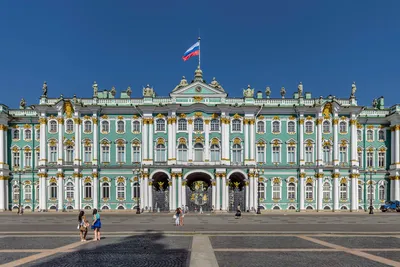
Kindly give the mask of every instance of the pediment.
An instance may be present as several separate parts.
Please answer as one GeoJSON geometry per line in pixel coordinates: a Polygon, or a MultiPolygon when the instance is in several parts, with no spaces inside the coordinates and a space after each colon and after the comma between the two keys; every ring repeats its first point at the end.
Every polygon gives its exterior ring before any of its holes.
{"type": "Polygon", "coordinates": [[[209,97],[226,97],[227,95],[223,89],[218,89],[204,83],[200,82],[195,82],[193,83],[181,88],[179,88],[170,93],[171,98],[172,97],[192,97],[196,96],[209,97]]]}

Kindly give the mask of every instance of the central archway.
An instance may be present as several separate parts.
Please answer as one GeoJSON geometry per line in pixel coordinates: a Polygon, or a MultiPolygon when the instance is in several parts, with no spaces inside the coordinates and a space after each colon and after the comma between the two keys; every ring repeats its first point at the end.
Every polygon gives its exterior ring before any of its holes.
{"type": "Polygon", "coordinates": [[[151,210],[157,211],[158,209],[161,211],[169,211],[169,181],[167,173],[163,172],[156,172],[152,177],[152,205],[151,210]]]}
{"type": "Polygon", "coordinates": [[[190,212],[194,212],[205,211],[209,212],[212,208],[212,177],[209,173],[202,171],[192,172],[186,176],[186,205],[190,212]]]}
{"type": "Polygon", "coordinates": [[[245,182],[246,178],[245,174],[239,171],[237,171],[233,170],[228,176],[229,190],[229,211],[235,212],[238,208],[239,209],[243,211],[246,210],[246,194],[245,190],[248,188],[245,186],[245,182]]]}

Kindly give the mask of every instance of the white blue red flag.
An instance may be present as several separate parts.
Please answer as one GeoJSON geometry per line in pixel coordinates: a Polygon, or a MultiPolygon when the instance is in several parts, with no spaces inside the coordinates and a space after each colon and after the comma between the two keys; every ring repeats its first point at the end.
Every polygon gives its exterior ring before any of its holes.
{"type": "Polygon", "coordinates": [[[194,56],[199,56],[200,52],[200,42],[198,41],[193,45],[184,53],[183,57],[182,57],[184,61],[185,61],[194,56]]]}

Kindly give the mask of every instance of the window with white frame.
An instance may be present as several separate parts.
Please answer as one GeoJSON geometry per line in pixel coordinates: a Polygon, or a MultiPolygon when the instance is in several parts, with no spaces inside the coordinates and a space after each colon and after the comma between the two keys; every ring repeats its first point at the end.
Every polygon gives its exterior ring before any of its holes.
{"type": "Polygon", "coordinates": [[[38,148],[36,148],[35,151],[36,156],[35,165],[36,167],[39,166],[40,158],[40,152],[38,148]]]}
{"type": "Polygon", "coordinates": [[[156,122],[156,131],[165,131],[165,120],[163,119],[157,119],[156,122]]]}
{"type": "Polygon", "coordinates": [[[281,186],[279,182],[274,182],[272,188],[272,192],[273,198],[274,200],[281,199],[281,186]]]}
{"type": "Polygon", "coordinates": [[[51,199],[56,199],[57,197],[57,184],[53,182],[52,183],[51,182],[49,186],[50,190],[49,195],[51,199]]]}
{"type": "Polygon", "coordinates": [[[241,130],[241,121],[239,119],[236,119],[232,120],[232,131],[236,132],[240,132],[241,130]]]}
{"type": "Polygon", "coordinates": [[[305,162],[308,163],[312,163],[313,161],[313,146],[311,145],[306,145],[305,148],[305,162]]]}
{"type": "Polygon", "coordinates": [[[296,187],[294,183],[289,183],[288,186],[288,198],[289,200],[293,200],[296,199],[296,187]]]}
{"type": "Polygon", "coordinates": [[[258,183],[258,195],[259,199],[265,199],[265,187],[264,183],[258,183]]]}
{"type": "Polygon", "coordinates": [[[57,162],[57,146],[53,145],[51,145],[50,148],[50,154],[49,161],[50,163],[54,163],[57,162]]]}
{"type": "Polygon", "coordinates": [[[325,134],[329,134],[331,130],[330,129],[330,122],[325,120],[323,123],[323,133],[325,134]]]}
{"type": "Polygon", "coordinates": [[[296,131],[295,126],[295,122],[291,121],[289,121],[288,124],[288,132],[291,133],[295,133],[296,131]]]}
{"type": "Polygon", "coordinates": [[[327,145],[326,144],[323,148],[323,156],[324,164],[327,165],[331,164],[332,162],[331,157],[332,159],[331,155],[332,155],[331,151],[331,147],[327,145]]]}
{"type": "Polygon", "coordinates": [[[53,120],[49,122],[49,132],[52,133],[57,133],[57,122],[54,120],[53,120]]]}
{"type": "Polygon", "coordinates": [[[361,168],[363,165],[363,155],[362,150],[358,150],[357,153],[359,165],[361,168]]]}
{"type": "Polygon", "coordinates": [[[68,119],[66,122],[66,132],[71,133],[74,131],[74,127],[73,122],[71,119],[68,119]]]}
{"type": "Polygon", "coordinates": [[[92,161],[92,147],[90,146],[84,146],[84,163],[88,163],[92,161]]]}
{"type": "Polygon", "coordinates": [[[373,185],[368,185],[367,190],[367,200],[370,201],[372,197],[373,202],[375,199],[375,193],[374,191],[375,189],[373,185]],[[372,194],[371,196],[371,192],[372,190],[372,194]]]}
{"type": "Polygon", "coordinates": [[[119,145],[117,147],[117,163],[121,163],[125,162],[125,146],[119,145]]]}
{"type": "Polygon", "coordinates": [[[203,120],[200,118],[196,118],[194,121],[194,131],[203,131],[203,120]]]}
{"type": "Polygon", "coordinates": [[[383,130],[379,130],[378,133],[378,140],[381,141],[385,141],[385,134],[383,130]]]}
{"type": "Polygon", "coordinates": [[[30,185],[25,185],[24,190],[24,199],[27,200],[31,200],[32,198],[32,186],[30,185]]]}
{"type": "Polygon", "coordinates": [[[240,144],[234,144],[232,148],[232,162],[235,163],[241,163],[242,161],[241,156],[242,152],[242,148],[240,144]]]}
{"type": "Polygon", "coordinates": [[[87,133],[91,133],[92,131],[92,122],[88,120],[87,119],[84,123],[84,132],[87,133]]]}
{"type": "Polygon", "coordinates": [[[358,185],[358,200],[361,201],[363,200],[363,189],[362,185],[358,185]]]}
{"type": "Polygon", "coordinates": [[[194,161],[197,162],[202,162],[203,160],[203,151],[204,149],[203,144],[199,143],[196,143],[194,146],[194,161]]]}
{"type": "Polygon", "coordinates": [[[133,145],[132,148],[132,161],[133,163],[137,163],[141,162],[141,151],[140,146],[136,145],[133,145]]]}
{"type": "Polygon", "coordinates": [[[272,124],[272,132],[275,133],[280,133],[280,122],[278,121],[273,121],[272,124]]]}
{"type": "Polygon", "coordinates": [[[84,198],[87,199],[91,199],[92,197],[92,184],[89,182],[88,182],[84,184],[84,198]]]}
{"type": "Polygon", "coordinates": [[[38,128],[36,131],[36,140],[39,140],[40,138],[40,131],[38,128]]]}
{"type": "Polygon", "coordinates": [[[339,132],[343,134],[346,133],[347,133],[347,123],[345,121],[341,121],[339,124],[339,132]]]}
{"type": "Polygon", "coordinates": [[[66,149],[66,159],[65,157],[66,162],[70,163],[73,162],[74,158],[74,147],[70,145],[71,146],[67,146],[66,149]]]}
{"type": "Polygon", "coordinates": [[[120,199],[125,199],[125,184],[124,182],[120,182],[118,183],[117,184],[117,198],[120,199]]]}
{"type": "Polygon", "coordinates": [[[217,119],[212,119],[210,125],[211,125],[210,129],[211,127],[211,131],[219,131],[220,125],[219,120],[217,119]]]}
{"type": "Polygon", "coordinates": [[[125,131],[125,122],[123,120],[119,120],[117,123],[117,133],[124,133],[125,131]]]}
{"type": "Polygon", "coordinates": [[[12,154],[13,156],[13,166],[15,166],[19,167],[20,165],[20,151],[18,150],[14,150],[12,154]]]}
{"type": "Polygon", "coordinates": [[[305,133],[310,134],[314,133],[313,132],[313,122],[311,121],[306,121],[305,124],[305,133]]]}
{"type": "Polygon", "coordinates": [[[323,199],[326,200],[330,200],[331,198],[331,186],[329,182],[324,182],[323,187],[323,199]]]}
{"type": "Polygon", "coordinates": [[[184,144],[180,144],[178,147],[178,161],[181,161],[186,162],[188,159],[188,150],[186,145],[184,144]]]}
{"type": "Polygon", "coordinates": [[[108,199],[110,198],[110,184],[108,182],[104,182],[103,184],[102,182],[102,198],[105,199],[105,198],[108,199]]]}
{"type": "Polygon", "coordinates": [[[134,182],[132,186],[132,195],[133,193],[132,197],[135,198],[140,198],[140,184],[138,182],[134,182]]]}
{"type": "Polygon", "coordinates": [[[373,141],[373,130],[369,129],[368,131],[367,129],[367,141],[371,141],[369,142],[373,141]]]}
{"type": "Polygon", "coordinates": [[[367,167],[373,167],[373,151],[368,151],[366,155],[367,167]]]}
{"type": "Polygon", "coordinates": [[[18,129],[14,129],[13,132],[13,139],[16,140],[20,139],[20,133],[18,129]]]}
{"type": "Polygon", "coordinates": [[[261,145],[257,146],[257,162],[260,163],[264,163],[265,161],[265,147],[266,146],[261,145]]]}
{"type": "Polygon", "coordinates": [[[307,183],[306,186],[305,195],[306,193],[306,199],[308,200],[312,200],[313,198],[313,187],[312,183],[307,183]]]}
{"type": "Polygon", "coordinates": [[[102,121],[101,126],[101,131],[104,133],[108,133],[110,130],[110,125],[108,121],[102,121]]]}
{"type": "Polygon", "coordinates": [[[65,187],[66,197],[68,199],[73,199],[74,197],[74,184],[70,181],[68,181],[65,187]]]}
{"type": "Polygon", "coordinates": [[[274,145],[272,148],[272,163],[279,163],[280,161],[280,146],[278,145],[274,145]]]}
{"type": "Polygon", "coordinates": [[[105,144],[101,146],[101,158],[102,162],[110,162],[110,149],[109,145],[105,145],[105,144]]]}
{"type": "Polygon", "coordinates": [[[182,119],[182,118],[178,120],[178,131],[187,131],[187,123],[186,119],[182,119]]]}
{"type": "Polygon", "coordinates": [[[265,127],[264,127],[265,125],[263,121],[259,121],[258,123],[257,121],[257,132],[260,133],[264,133],[265,131],[265,127]]]}
{"type": "Polygon", "coordinates": [[[378,189],[378,192],[379,200],[383,200],[381,201],[385,200],[385,187],[384,185],[380,185],[378,189]]]}
{"type": "Polygon", "coordinates": [[[140,122],[138,121],[133,121],[132,124],[132,132],[141,132],[140,127],[140,122]]]}
{"type": "Polygon", "coordinates": [[[25,132],[25,140],[31,140],[32,138],[32,131],[30,129],[26,129],[25,132]]]}
{"type": "Polygon", "coordinates": [[[386,155],[385,151],[379,151],[378,154],[378,167],[380,168],[384,168],[386,164],[385,159],[385,155],[386,155]]]}
{"type": "Polygon", "coordinates": [[[348,162],[347,157],[347,146],[340,146],[339,151],[339,160],[341,164],[346,163],[348,162]]]}
{"type": "Polygon", "coordinates": [[[340,195],[340,199],[343,200],[347,200],[347,184],[345,183],[340,183],[340,191],[339,189],[340,195]]]}
{"type": "Polygon", "coordinates": [[[220,148],[218,144],[213,144],[213,146],[212,144],[210,148],[211,156],[211,162],[215,162],[220,161],[220,148]]]}
{"type": "Polygon", "coordinates": [[[31,167],[32,157],[32,152],[29,150],[30,151],[26,150],[24,152],[24,166],[25,168],[29,168],[31,167]]]}
{"type": "Polygon", "coordinates": [[[166,148],[164,144],[157,144],[156,149],[155,161],[158,162],[165,162],[167,161],[166,156],[166,148]]]}
{"type": "Polygon", "coordinates": [[[20,196],[20,192],[19,187],[18,185],[14,185],[13,188],[13,200],[19,200],[20,196]]]}
{"type": "Polygon", "coordinates": [[[288,157],[287,160],[288,163],[295,163],[296,161],[296,147],[293,145],[289,145],[287,148],[288,157]]]}
{"type": "Polygon", "coordinates": [[[362,141],[362,131],[361,130],[357,130],[357,141],[362,141]]]}
{"type": "Polygon", "coordinates": [[[39,185],[36,185],[35,188],[35,200],[38,201],[40,196],[39,193],[39,185]]]}

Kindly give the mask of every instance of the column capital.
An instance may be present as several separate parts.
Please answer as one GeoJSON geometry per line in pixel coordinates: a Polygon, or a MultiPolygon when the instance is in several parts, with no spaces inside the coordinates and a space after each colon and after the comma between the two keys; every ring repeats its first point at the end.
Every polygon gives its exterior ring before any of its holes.
{"type": "Polygon", "coordinates": [[[340,173],[336,172],[334,173],[332,173],[332,178],[336,179],[340,177],[340,173]]]}
{"type": "Polygon", "coordinates": [[[63,172],[57,172],[56,175],[57,178],[64,178],[65,176],[63,172]]]}
{"type": "Polygon", "coordinates": [[[300,178],[305,178],[306,177],[306,173],[304,172],[302,172],[299,174],[300,178]]]}
{"type": "Polygon", "coordinates": [[[38,118],[40,119],[38,120],[40,124],[46,124],[47,123],[47,119],[43,117],[40,117],[42,118],[38,118]]]}

